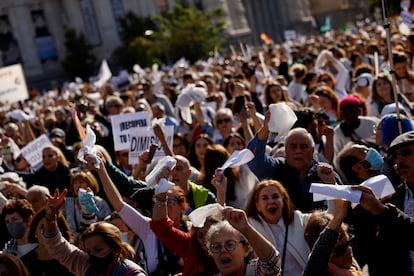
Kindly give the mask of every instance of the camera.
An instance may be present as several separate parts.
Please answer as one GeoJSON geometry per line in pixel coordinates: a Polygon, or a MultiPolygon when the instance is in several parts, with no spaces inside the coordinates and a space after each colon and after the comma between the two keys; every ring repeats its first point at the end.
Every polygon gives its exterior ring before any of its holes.
{"type": "Polygon", "coordinates": [[[78,105],[79,112],[84,113],[88,110],[89,106],[90,105],[86,102],[81,102],[83,103],[80,103],[79,107],[78,105]]]}

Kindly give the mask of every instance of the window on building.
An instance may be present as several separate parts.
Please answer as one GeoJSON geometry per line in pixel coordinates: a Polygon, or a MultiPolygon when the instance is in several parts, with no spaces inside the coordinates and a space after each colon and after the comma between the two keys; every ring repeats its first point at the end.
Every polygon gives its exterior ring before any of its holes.
{"type": "Polygon", "coordinates": [[[8,16],[6,15],[0,15],[0,59],[1,66],[5,66],[14,64],[18,63],[22,63],[22,59],[18,42],[14,37],[8,16]]]}

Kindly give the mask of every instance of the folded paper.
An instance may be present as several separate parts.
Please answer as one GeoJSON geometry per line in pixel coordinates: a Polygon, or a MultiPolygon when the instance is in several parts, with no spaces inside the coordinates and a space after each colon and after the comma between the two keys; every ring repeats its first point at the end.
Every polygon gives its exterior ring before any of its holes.
{"type": "MultiPolygon", "coordinates": [[[[338,199],[344,199],[349,201],[353,203],[359,203],[361,196],[361,191],[351,189],[352,185],[335,185],[319,183],[312,183],[310,189],[313,194],[313,200],[316,201],[338,199]]],[[[371,177],[359,185],[368,187],[372,189],[377,198],[382,198],[391,194],[395,193],[395,190],[387,176],[381,174],[377,176],[371,177]]]]}
{"type": "Polygon", "coordinates": [[[205,222],[206,218],[215,214],[222,211],[224,207],[217,203],[213,203],[215,204],[208,204],[198,208],[193,211],[189,214],[189,218],[193,226],[199,228],[203,227],[205,222]]]}

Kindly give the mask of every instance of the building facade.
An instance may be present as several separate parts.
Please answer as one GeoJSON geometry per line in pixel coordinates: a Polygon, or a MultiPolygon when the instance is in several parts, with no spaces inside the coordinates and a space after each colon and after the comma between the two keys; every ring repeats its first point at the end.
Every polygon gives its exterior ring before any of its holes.
{"type": "MultiPolygon", "coordinates": [[[[169,0],[46,0],[1,0],[0,5],[0,67],[22,62],[26,76],[30,80],[45,77],[52,77],[63,72],[60,62],[66,55],[64,34],[66,29],[73,29],[84,34],[87,40],[94,48],[94,53],[99,60],[109,58],[114,49],[121,45],[119,19],[127,13],[132,12],[138,16],[145,17],[161,13],[172,8],[174,2],[181,2],[169,0]]],[[[205,9],[223,7],[227,23],[227,29],[231,38],[236,41],[252,42],[249,38],[251,31],[248,26],[243,4],[241,0],[202,0],[196,2],[205,9]]]]}
{"type": "Polygon", "coordinates": [[[244,0],[244,4],[247,12],[249,23],[253,33],[253,39],[256,44],[260,44],[260,34],[263,32],[269,35],[275,42],[281,42],[285,40],[285,31],[290,30],[294,31],[298,34],[305,35],[318,33],[321,27],[325,24],[328,18],[332,28],[338,28],[348,23],[354,23],[356,19],[360,19],[368,15],[368,0],[276,0],[244,0]]]}

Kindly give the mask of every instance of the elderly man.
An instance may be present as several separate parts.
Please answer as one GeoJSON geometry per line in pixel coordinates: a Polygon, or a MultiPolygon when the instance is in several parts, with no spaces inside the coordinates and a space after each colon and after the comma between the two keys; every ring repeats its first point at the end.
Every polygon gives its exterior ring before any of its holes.
{"type": "Polygon", "coordinates": [[[172,182],[179,186],[185,191],[186,197],[191,209],[193,210],[204,205],[216,202],[216,198],[214,194],[210,191],[202,186],[195,183],[189,180],[192,172],[190,168],[190,164],[188,160],[184,157],[179,155],[173,156],[177,161],[176,165],[171,172],[172,182]]]}
{"type": "MultiPolygon", "coordinates": [[[[171,171],[170,176],[173,183],[183,189],[187,199],[189,205],[189,209],[185,212],[188,214],[193,210],[202,206],[212,203],[216,203],[216,198],[214,194],[209,190],[204,187],[193,182],[190,179],[192,172],[189,161],[184,157],[180,155],[175,155],[174,157],[177,162],[171,171]]],[[[144,188],[136,191],[130,198],[135,201],[139,204],[139,208],[145,211],[151,210],[152,202],[152,198],[154,194],[154,188],[144,188]]]]}
{"type": "Polygon", "coordinates": [[[285,141],[285,158],[274,158],[265,154],[266,141],[269,134],[268,124],[269,122],[269,116],[267,115],[263,126],[256,135],[250,142],[248,146],[249,149],[255,150],[255,158],[248,163],[249,168],[254,172],[259,179],[271,178],[280,181],[287,189],[290,197],[296,208],[304,212],[308,212],[314,209],[324,207],[322,202],[313,202],[313,195],[309,191],[311,183],[341,183],[339,176],[332,172],[332,168],[327,165],[321,165],[314,159],[315,145],[311,135],[305,128],[296,128],[291,130],[288,134],[285,141]]]}

